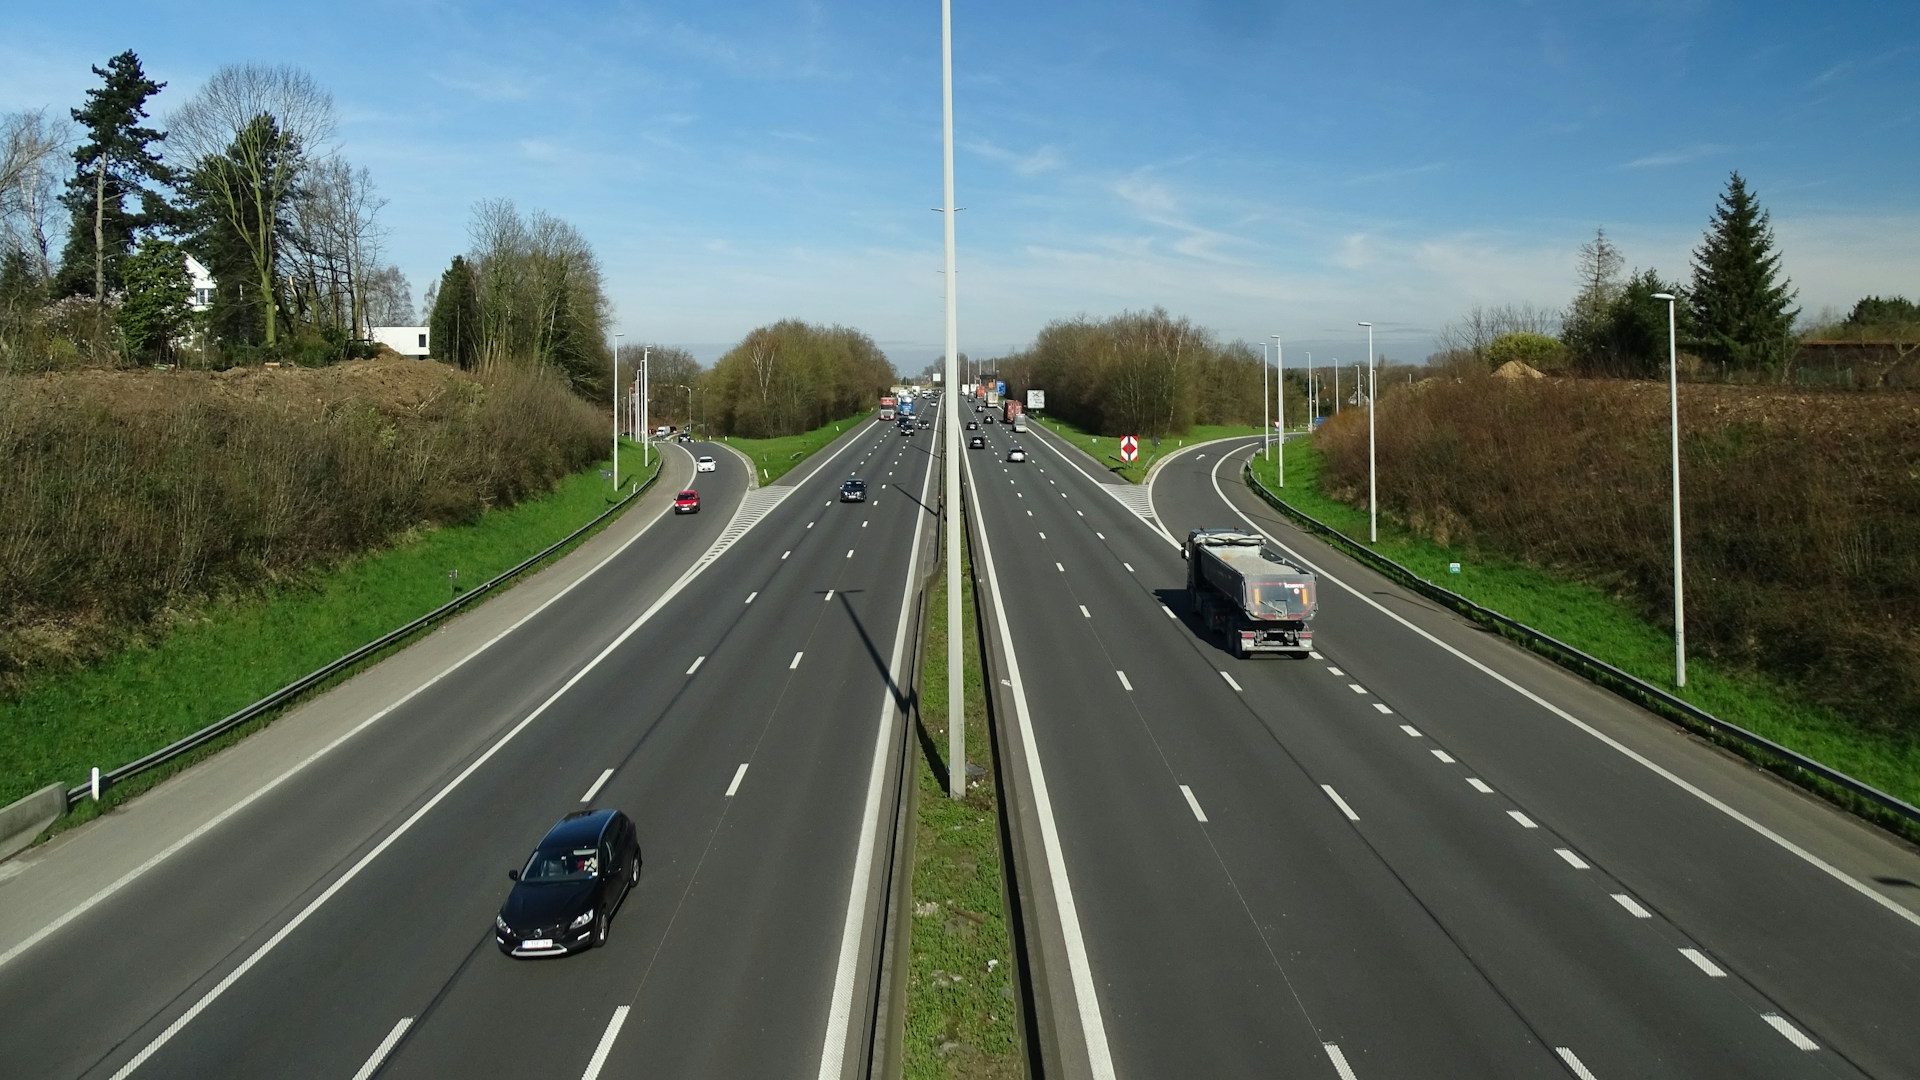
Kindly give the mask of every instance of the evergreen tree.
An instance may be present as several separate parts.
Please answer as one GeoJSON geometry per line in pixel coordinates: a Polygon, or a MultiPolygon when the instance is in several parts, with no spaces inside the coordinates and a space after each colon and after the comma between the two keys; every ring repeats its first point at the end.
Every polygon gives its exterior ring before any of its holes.
{"type": "Polygon", "coordinates": [[[1730,178],[1701,247],[1694,252],[1692,300],[1696,348],[1704,358],[1747,370],[1778,370],[1784,377],[1793,347],[1791,327],[1799,312],[1789,307],[1796,293],[1779,273],[1780,256],[1775,252],[1769,217],[1736,171],[1730,178]]]}
{"type": "Polygon", "coordinates": [[[1846,326],[1884,330],[1897,334],[1901,331],[1911,333],[1916,326],[1920,326],[1920,305],[1899,296],[1886,297],[1868,296],[1858,301],[1845,320],[1846,326]]]}
{"type": "Polygon", "coordinates": [[[1676,337],[1682,341],[1689,340],[1693,323],[1689,296],[1676,284],[1662,280],[1654,269],[1636,270],[1626,282],[1606,314],[1604,336],[1608,352],[1614,359],[1616,373],[1636,377],[1648,377],[1664,374],[1669,358],[1669,342],[1666,302],[1654,299],[1657,294],[1666,293],[1676,296],[1676,337]]]}
{"type": "Polygon", "coordinates": [[[467,371],[476,366],[479,358],[481,325],[477,291],[471,269],[463,256],[455,256],[448,270],[443,273],[433,300],[430,319],[430,339],[433,356],[467,371]]]}
{"type": "Polygon", "coordinates": [[[135,53],[129,50],[112,58],[107,68],[91,68],[104,81],[101,87],[88,91],[85,108],[71,110],[71,117],[86,129],[87,138],[72,154],[77,167],[61,199],[72,215],[55,291],[59,295],[88,295],[102,298],[121,287],[121,266],[141,229],[151,227],[165,215],[165,205],[150,183],[167,184],[171,174],[154,149],[167,137],[164,132],[144,126],[146,100],[166,85],[147,78],[135,53]],[[138,197],[140,210],[128,210],[127,200],[138,197]]]}
{"type": "Polygon", "coordinates": [[[174,342],[186,333],[192,316],[189,302],[191,283],[185,264],[185,254],[177,244],[150,236],[143,239],[123,265],[125,296],[117,317],[129,360],[170,363],[174,353],[174,342]]]}

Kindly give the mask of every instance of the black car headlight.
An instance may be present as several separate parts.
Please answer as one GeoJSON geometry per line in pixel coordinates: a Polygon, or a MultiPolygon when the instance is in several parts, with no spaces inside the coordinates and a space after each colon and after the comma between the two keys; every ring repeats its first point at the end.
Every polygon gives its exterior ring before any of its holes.
{"type": "Polygon", "coordinates": [[[570,930],[577,930],[587,925],[593,920],[594,914],[594,910],[590,909],[573,919],[569,927],[570,930]]]}
{"type": "Polygon", "coordinates": [[[505,922],[503,917],[496,915],[495,925],[498,933],[510,936],[512,935],[512,931],[508,924],[505,922]]]}

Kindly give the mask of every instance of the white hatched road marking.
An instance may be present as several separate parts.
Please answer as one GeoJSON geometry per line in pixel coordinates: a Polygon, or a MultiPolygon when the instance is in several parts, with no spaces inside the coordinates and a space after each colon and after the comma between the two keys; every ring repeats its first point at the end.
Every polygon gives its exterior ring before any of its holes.
{"type": "Polygon", "coordinates": [[[1555,848],[1556,854],[1576,870],[1583,870],[1590,869],[1590,865],[1576,853],[1566,848],[1555,848]]]}
{"type": "Polygon", "coordinates": [[[730,783],[725,792],[725,797],[730,798],[734,796],[739,788],[741,783],[749,768],[749,763],[742,762],[738,767],[730,783]]]}
{"type": "Polygon", "coordinates": [[[1765,1013],[1762,1018],[1799,1050],[1810,1052],[1818,1050],[1820,1046],[1787,1020],[1775,1013],[1765,1013]]]}
{"type": "Polygon", "coordinates": [[[1219,673],[1231,688],[1237,692],[1244,692],[1242,687],[1234,679],[1229,672],[1222,670],[1219,673]]]}
{"type": "Polygon", "coordinates": [[[1697,949],[1684,947],[1677,950],[1706,975],[1713,978],[1726,978],[1726,972],[1697,949]]]}
{"type": "Polygon", "coordinates": [[[1340,1080],[1358,1080],[1357,1075],[1348,1063],[1342,1050],[1336,1043],[1329,1042],[1323,1044],[1323,1048],[1333,1065],[1340,1080]]]}
{"type": "Polygon", "coordinates": [[[1615,893],[1610,896],[1622,907],[1635,918],[1644,919],[1651,919],[1651,913],[1644,908],[1630,895],[1622,893],[1615,893]]]}
{"type": "Polygon", "coordinates": [[[613,774],[615,770],[611,768],[606,768],[587,790],[579,801],[584,804],[589,803],[613,774]]]}
{"type": "Polygon", "coordinates": [[[582,1080],[596,1080],[605,1064],[617,1036],[625,1022],[630,1010],[630,1006],[622,1005],[617,1007],[599,1043],[582,1076],[582,1080]]]}
{"type": "Polygon", "coordinates": [[[1555,1047],[1556,1052],[1569,1069],[1578,1080],[1599,1080],[1579,1059],[1572,1049],[1565,1047],[1555,1047]]]}
{"type": "Polygon", "coordinates": [[[1331,785],[1321,784],[1323,790],[1349,820],[1357,822],[1359,817],[1331,785]]]}
{"type": "Polygon", "coordinates": [[[1197,820],[1202,823],[1207,823],[1207,818],[1188,785],[1180,785],[1180,789],[1197,820]]]}
{"type": "Polygon", "coordinates": [[[413,1017],[405,1017],[398,1021],[355,1075],[352,1080],[368,1080],[372,1077],[413,1022],[413,1017]]]}

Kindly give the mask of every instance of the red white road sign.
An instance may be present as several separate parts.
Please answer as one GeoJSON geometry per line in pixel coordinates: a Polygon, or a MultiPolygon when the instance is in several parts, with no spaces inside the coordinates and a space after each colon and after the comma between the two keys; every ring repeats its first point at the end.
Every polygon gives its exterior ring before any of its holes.
{"type": "Polygon", "coordinates": [[[1122,437],[1120,441],[1120,457],[1125,462],[1132,462],[1136,460],[1138,455],[1138,439],[1133,435],[1129,434],[1122,437]]]}

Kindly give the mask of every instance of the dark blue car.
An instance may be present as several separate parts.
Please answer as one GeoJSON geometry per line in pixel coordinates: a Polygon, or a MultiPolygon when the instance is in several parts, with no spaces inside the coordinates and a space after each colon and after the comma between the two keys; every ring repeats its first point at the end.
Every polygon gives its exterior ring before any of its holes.
{"type": "Polygon", "coordinates": [[[570,813],[550,829],[521,869],[508,871],[515,884],[498,914],[494,928],[497,945],[504,954],[521,957],[562,955],[605,944],[611,917],[639,879],[642,858],[633,821],[616,809],[597,809],[570,813]]]}

